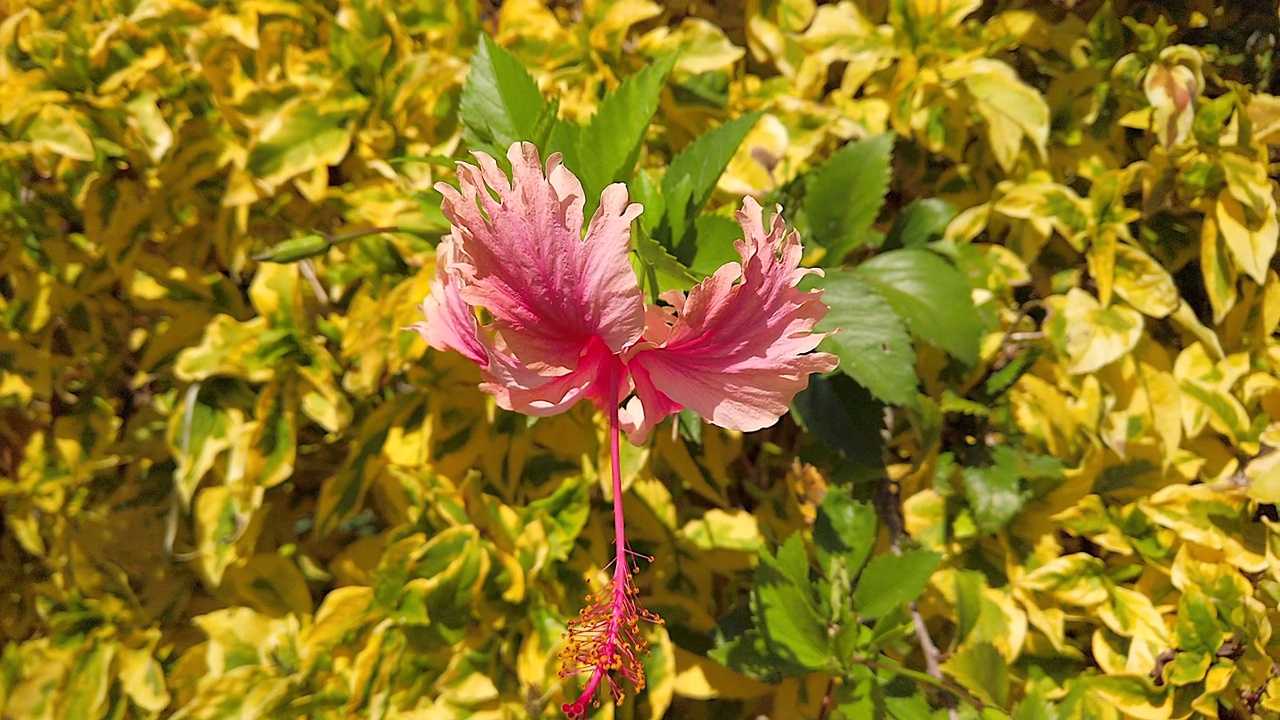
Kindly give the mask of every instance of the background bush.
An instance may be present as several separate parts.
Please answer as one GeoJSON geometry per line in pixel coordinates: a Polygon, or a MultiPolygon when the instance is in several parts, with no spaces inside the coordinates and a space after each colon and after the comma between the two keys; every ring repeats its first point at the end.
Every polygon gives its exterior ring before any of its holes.
{"type": "Polygon", "coordinates": [[[667,624],[652,628],[647,691],[598,716],[697,718],[754,717],[1247,717],[1280,711],[1272,625],[1279,597],[1280,284],[1275,268],[1280,101],[1272,62],[1280,17],[1268,2],[986,2],[954,0],[679,2],[163,2],[9,3],[0,12],[0,703],[5,718],[554,717],[570,692],[557,674],[558,643],[613,540],[600,483],[604,428],[586,407],[536,422],[497,409],[478,389],[475,368],[407,333],[434,272],[433,243],[447,230],[432,183],[452,179],[452,159],[524,138],[562,152],[589,190],[623,179],[647,209],[637,235],[637,264],[651,290],[693,281],[725,260],[742,194],[783,203],[825,278],[842,368],[796,400],[799,419],[745,437],[682,418],[625,455],[628,517],[635,549],[655,557],[638,578],[647,603],[667,624]]]}

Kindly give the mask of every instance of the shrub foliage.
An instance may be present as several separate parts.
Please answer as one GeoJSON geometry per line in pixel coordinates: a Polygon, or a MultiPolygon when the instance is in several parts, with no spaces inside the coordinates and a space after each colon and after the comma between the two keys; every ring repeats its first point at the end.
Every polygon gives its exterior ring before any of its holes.
{"type": "Polygon", "coordinates": [[[537,422],[499,409],[477,389],[476,368],[408,333],[435,272],[434,245],[448,229],[433,182],[453,180],[453,160],[525,139],[564,157],[591,197],[620,180],[646,209],[636,228],[633,261],[647,293],[688,286],[734,257],[732,211],[747,194],[784,205],[822,279],[839,371],[813,381],[780,425],[745,437],[680,416],[623,456],[631,545],[649,557],[636,581],[665,624],[647,628],[646,690],[596,714],[629,718],[1244,717],[1280,712],[1273,620],[1280,600],[1280,278],[1276,270],[1280,87],[1271,64],[1280,18],[1268,3],[921,0],[677,2],[282,2],[9,2],[0,15],[0,711],[5,718],[553,718],[575,689],[557,673],[563,632],[610,556],[606,431],[587,406],[537,422]]]}

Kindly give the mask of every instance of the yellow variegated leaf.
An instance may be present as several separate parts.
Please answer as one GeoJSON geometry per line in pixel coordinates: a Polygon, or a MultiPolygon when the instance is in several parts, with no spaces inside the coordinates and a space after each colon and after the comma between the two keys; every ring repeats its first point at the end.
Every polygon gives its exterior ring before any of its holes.
{"type": "Polygon", "coordinates": [[[1268,566],[1263,547],[1255,547],[1245,536],[1230,531],[1240,523],[1240,507],[1244,501],[1240,495],[1228,493],[1203,485],[1172,485],[1157,491],[1149,497],[1139,501],[1138,506],[1156,523],[1173,530],[1183,539],[1222,553],[1225,561],[1247,572],[1260,572],[1268,566]]]}
{"type": "Polygon", "coordinates": [[[1246,111],[1253,126],[1255,142],[1266,144],[1276,144],[1280,138],[1280,97],[1264,93],[1255,93],[1250,99],[1246,111]]]}
{"type": "Polygon", "coordinates": [[[1204,275],[1204,284],[1213,312],[1214,323],[1220,323],[1232,309],[1238,300],[1239,296],[1237,265],[1232,263],[1228,255],[1225,235],[1219,231],[1219,223],[1215,215],[1205,215],[1201,234],[1200,253],[1201,268],[1204,275]]]}
{"type": "Polygon", "coordinates": [[[335,588],[327,593],[316,612],[313,621],[306,629],[301,637],[299,650],[303,658],[326,655],[346,635],[351,632],[366,619],[374,598],[372,587],[354,585],[335,588]]]}
{"type": "Polygon", "coordinates": [[[1264,203],[1259,217],[1254,210],[1242,204],[1232,192],[1225,190],[1217,198],[1215,217],[1221,235],[1241,270],[1260,284],[1265,283],[1271,261],[1275,254],[1280,233],[1280,225],[1277,221],[1275,201],[1264,203]]]}
{"type": "Polygon", "coordinates": [[[1115,228],[1108,226],[1099,229],[1091,241],[1086,256],[1090,274],[1096,285],[1100,304],[1104,307],[1111,305],[1111,296],[1116,284],[1117,240],[1115,228]]]}
{"type": "Polygon", "coordinates": [[[1159,62],[1149,67],[1143,82],[1143,89],[1154,111],[1151,123],[1161,143],[1166,147],[1172,147],[1181,143],[1189,136],[1195,112],[1195,102],[1201,88],[1195,74],[1190,68],[1180,65],[1169,67],[1159,62]]]}
{"type": "Polygon", "coordinates": [[[164,669],[152,654],[152,649],[148,647],[138,648],[120,647],[115,658],[118,668],[118,676],[123,690],[129,697],[130,701],[145,711],[156,713],[163,711],[170,703],[171,695],[167,688],[164,669]]]}
{"type": "Polygon", "coordinates": [[[1115,675],[1092,678],[1089,682],[1090,692],[1117,708],[1126,717],[1141,720],[1168,720],[1173,714],[1173,694],[1166,689],[1153,688],[1148,684],[1147,679],[1136,674],[1127,676],[1115,675]]]}
{"type": "Polygon", "coordinates": [[[974,99],[974,108],[986,121],[988,138],[998,163],[1007,173],[1014,167],[1024,138],[1028,139],[1042,157],[1045,151],[1049,128],[1049,110],[1041,94],[1022,81],[1011,67],[1001,62],[987,59],[979,59],[956,71],[974,99]]]}
{"type": "Polygon", "coordinates": [[[303,412],[327,431],[332,432],[339,432],[351,423],[353,411],[349,401],[338,385],[338,379],[333,370],[333,359],[326,354],[315,358],[311,364],[297,366],[297,371],[304,382],[300,405],[303,412]]]}
{"type": "Polygon", "coordinates": [[[1163,318],[1176,310],[1181,300],[1177,289],[1170,274],[1145,252],[1127,243],[1119,243],[1115,248],[1115,270],[1114,285],[1115,291],[1126,303],[1150,317],[1163,318]]]}
{"type": "Polygon", "coordinates": [[[1066,326],[1066,350],[1069,358],[1068,371],[1074,374],[1082,374],[1095,372],[1132,351],[1141,335],[1144,325],[1142,315],[1135,311],[1124,307],[1102,307],[1091,294],[1074,287],[1067,294],[1063,313],[1066,326]]]}
{"type": "Polygon", "coordinates": [[[777,115],[765,113],[747,134],[738,150],[717,182],[717,187],[720,191],[734,195],[758,194],[767,192],[780,185],[790,178],[787,173],[793,170],[782,162],[792,144],[791,132],[783,121],[777,115]]]}
{"type": "Polygon", "coordinates": [[[1099,606],[1098,610],[1099,618],[1114,632],[1123,636],[1142,640],[1159,647],[1170,647],[1171,637],[1162,615],[1155,607],[1148,596],[1123,586],[1116,586],[1112,590],[1110,599],[1099,606]]]}
{"type": "Polygon", "coordinates": [[[289,614],[303,616],[312,612],[311,596],[304,577],[295,562],[276,553],[256,553],[227,568],[223,581],[225,586],[240,597],[245,604],[266,615],[277,617],[289,614]]]}
{"type": "Polygon", "coordinates": [[[675,695],[700,700],[716,698],[749,699],[767,694],[770,690],[768,685],[748,678],[706,657],[692,653],[678,646],[674,647],[675,673],[673,687],[675,695]]]}
{"type": "MultiPolygon", "coordinates": [[[[909,17],[909,21],[925,21],[941,30],[957,27],[967,17],[981,6],[980,0],[908,0],[901,5],[909,17]]],[[[899,5],[894,3],[895,10],[899,5]]]]}
{"type": "Polygon", "coordinates": [[[722,549],[754,554],[761,545],[763,539],[760,534],[756,517],[750,513],[741,510],[729,511],[710,509],[701,518],[687,522],[680,532],[684,538],[696,546],[705,550],[722,549]]]}
{"type": "Polygon", "coordinates": [[[675,54],[678,58],[674,67],[675,71],[696,74],[712,72],[729,72],[744,55],[746,51],[732,43],[720,27],[700,18],[688,17],[674,30],[661,26],[647,33],[640,39],[639,47],[648,54],[659,57],[668,54],[675,54]]]}
{"type": "Polygon", "coordinates": [[[583,13],[590,18],[596,18],[590,32],[590,41],[593,48],[603,52],[616,52],[633,26],[656,16],[662,12],[662,8],[657,4],[648,0],[619,0],[615,2],[596,2],[589,0],[584,4],[583,13]]]}
{"type": "Polygon", "coordinates": [[[1280,503],[1280,452],[1271,452],[1249,462],[1245,469],[1245,475],[1248,480],[1247,492],[1250,498],[1265,503],[1280,503]]]}
{"type": "Polygon", "coordinates": [[[225,486],[204,487],[196,497],[194,507],[195,525],[200,567],[211,582],[216,585],[221,583],[225,570],[237,560],[244,548],[252,547],[256,532],[254,511],[260,507],[262,492],[258,487],[248,499],[237,497],[225,486]]]}
{"type": "Polygon", "coordinates": [[[42,106],[31,124],[27,129],[26,136],[37,153],[48,152],[74,160],[89,161],[94,159],[95,153],[91,138],[80,123],[81,116],[64,105],[51,103],[42,106]]]}
{"type": "Polygon", "coordinates": [[[1110,596],[1110,583],[1103,573],[1104,567],[1100,560],[1084,553],[1073,553],[1053,560],[1028,573],[1018,580],[1019,587],[1049,593],[1060,600],[1080,607],[1092,607],[1107,601],[1110,596]]]}

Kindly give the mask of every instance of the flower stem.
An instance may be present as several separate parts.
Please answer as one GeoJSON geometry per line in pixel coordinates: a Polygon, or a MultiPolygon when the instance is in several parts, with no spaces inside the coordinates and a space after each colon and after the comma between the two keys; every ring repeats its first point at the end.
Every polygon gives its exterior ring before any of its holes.
{"type": "Polygon", "coordinates": [[[647,653],[646,644],[639,627],[639,620],[661,624],[660,618],[641,607],[636,600],[638,592],[633,582],[625,531],[620,455],[620,426],[617,400],[623,369],[617,366],[611,370],[607,379],[609,403],[610,460],[613,495],[615,537],[615,556],[611,578],[600,592],[588,598],[588,605],[582,610],[578,619],[569,622],[566,647],[560,655],[565,664],[560,673],[562,677],[583,673],[591,674],[576,700],[562,704],[562,709],[571,720],[583,720],[591,706],[600,704],[597,695],[603,684],[614,701],[620,704],[624,693],[618,679],[629,680],[638,694],[645,686],[642,656],[647,653]]]}
{"type": "Polygon", "coordinates": [[[620,443],[619,408],[616,400],[619,388],[619,372],[615,369],[610,373],[609,384],[609,423],[610,445],[610,462],[612,477],[616,564],[615,571],[621,570],[625,572],[626,558],[624,513],[622,497],[623,493],[620,464],[620,443]]]}

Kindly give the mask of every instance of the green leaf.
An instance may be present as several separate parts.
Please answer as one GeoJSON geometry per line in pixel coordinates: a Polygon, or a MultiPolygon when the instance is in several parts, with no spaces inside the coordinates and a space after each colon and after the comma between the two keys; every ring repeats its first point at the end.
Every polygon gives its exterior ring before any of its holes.
{"type": "Polygon", "coordinates": [[[982,589],[985,583],[981,573],[973,570],[957,570],[955,574],[955,599],[956,629],[952,644],[953,650],[967,639],[968,635],[977,625],[981,614],[982,598],[982,589]]]}
{"type": "Polygon", "coordinates": [[[1002,707],[1007,700],[1009,681],[1008,664],[1005,659],[992,644],[984,642],[966,646],[951,656],[942,666],[945,671],[960,681],[962,685],[984,701],[1002,707]]]}
{"type": "MultiPolygon", "coordinates": [[[[582,183],[586,197],[586,215],[590,217],[604,188],[610,184],[630,179],[649,124],[656,111],[661,91],[675,61],[674,54],[648,66],[625,80],[601,101],[596,112],[582,128],[572,148],[552,144],[549,149],[564,153],[566,166],[577,174],[582,183]]],[[[560,143],[567,135],[554,135],[552,139],[560,143]]]]}
{"type": "Polygon", "coordinates": [[[680,245],[689,224],[688,219],[696,216],[706,204],[717,182],[745,137],[758,120],[762,113],[758,111],[745,114],[699,136],[672,159],[662,180],[663,193],[667,198],[668,231],[658,236],[674,248],[680,245]],[[677,185],[687,181],[689,185],[681,192],[677,192],[677,185]]]}
{"type": "Polygon", "coordinates": [[[501,158],[509,146],[519,141],[529,141],[541,146],[551,126],[546,116],[553,107],[545,103],[536,83],[522,62],[483,33],[471,59],[471,69],[463,86],[459,109],[459,118],[463,125],[464,140],[474,149],[485,150],[501,158]]]}
{"type": "Polygon", "coordinates": [[[1015,720],[1059,720],[1059,716],[1054,707],[1041,693],[1038,687],[1017,705],[1011,716],[1015,720]]]}
{"type": "Polygon", "coordinates": [[[695,252],[689,263],[691,269],[699,276],[709,276],[726,263],[739,262],[741,258],[734,246],[735,242],[743,237],[742,227],[735,221],[725,216],[712,214],[698,215],[694,222],[695,252]]]}
{"type": "Polygon", "coordinates": [[[835,373],[830,375],[811,377],[808,387],[796,396],[792,404],[797,418],[806,431],[821,442],[843,454],[854,462],[871,467],[882,466],[883,439],[881,432],[883,421],[883,406],[872,397],[867,390],[847,375],[835,373]]]}
{"type": "Polygon", "coordinates": [[[938,255],[925,250],[902,249],[881,254],[858,266],[853,272],[882,296],[903,320],[912,333],[924,341],[949,353],[965,364],[972,365],[977,361],[983,325],[971,300],[969,286],[963,275],[938,255]]]}
{"type": "Polygon", "coordinates": [[[758,627],[770,651],[787,662],[809,670],[821,670],[829,665],[828,633],[809,591],[808,562],[801,536],[797,532],[780,548],[776,560],[762,549],[756,571],[756,588],[753,594],[753,613],[758,627]]]}
{"type": "Polygon", "coordinates": [[[941,238],[947,226],[957,215],[956,207],[948,201],[934,198],[927,198],[914,201],[907,205],[896,219],[885,239],[883,249],[887,250],[905,247],[916,249],[924,248],[928,243],[941,238]]]}
{"type": "Polygon", "coordinates": [[[826,568],[831,558],[838,557],[844,561],[850,577],[856,576],[862,569],[876,541],[877,519],[874,508],[869,504],[853,500],[847,489],[831,486],[818,509],[813,529],[813,539],[821,567],[826,568]]]}
{"type": "Polygon", "coordinates": [[[917,377],[915,371],[916,355],[909,336],[891,299],[878,292],[861,275],[843,271],[833,271],[819,283],[824,290],[823,299],[831,310],[817,325],[816,331],[836,333],[822,341],[822,349],[836,354],[840,361],[840,370],[851,377],[886,404],[911,407],[916,405],[917,377]]]}
{"type": "Polygon", "coordinates": [[[1204,102],[1196,109],[1191,131],[1202,146],[1214,146],[1218,145],[1224,130],[1223,126],[1236,108],[1236,97],[1234,92],[1228,92],[1218,97],[1204,102]]]}
{"type": "Polygon", "coordinates": [[[874,619],[918,598],[926,589],[930,576],[941,560],[940,553],[919,549],[905,551],[901,555],[885,554],[876,557],[866,567],[859,579],[853,597],[853,607],[865,619],[874,619]]]}
{"type": "Polygon", "coordinates": [[[1001,445],[994,450],[994,465],[987,467],[966,467],[963,474],[964,490],[979,531],[984,534],[994,533],[1008,523],[1022,508],[1027,498],[1018,469],[1015,451],[1001,445]]]}
{"type": "Polygon", "coordinates": [[[1036,345],[1028,345],[1003,367],[990,375],[983,385],[983,389],[986,394],[993,398],[1002,394],[1012,387],[1017,380],[1031,368],[1044,352],[1044,347],[1036,345]]]}
{"type": "Polygon", "coordinates": [[[865,666],[854,666],[841,682],[833,688],[832,700],[836,708],[831,720],[860,720],[864,718],[884,717],[885,712],[884,701],[880,691],[880,683],[875,677],[871,669],[865,666]]]}
{"type": "Polygon", "coordinates": [[[685,289],[700,279],[665,249],[665,247],[641,228],[635,234],[635,252],[645,273],[655,273],[658,286],[655,290],[654,295],[673,289],[685,289]]]}
{"type": "Polygon", "coordinates": [[[805,198],[805,207],[811,228],[810,239],[829,250],[823,264],[836,266],[850,251],[867,242],[867,232],[878,214],[888,188],[893,135],[886,134],[846,145],[834,154],[814,174],[808,186],[805,198]]]}
{"type": "Polygon", "coordinates": [[[758,630],[751,628],[722,645],[707,652],[708,657],[750,678],[775,682],[784,676],[806,674],[807,670],[775,655],[770,649],[763,636],[758,630]]]}

